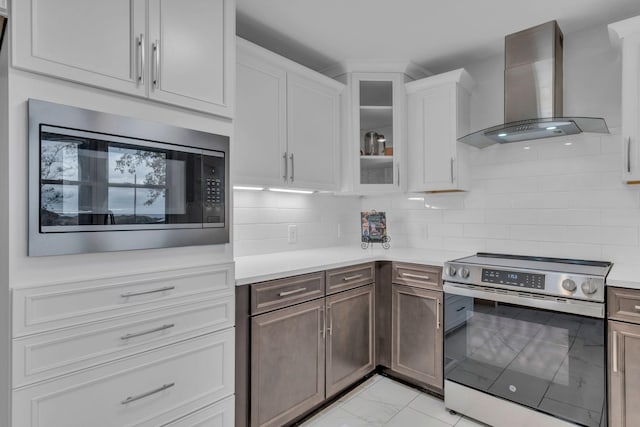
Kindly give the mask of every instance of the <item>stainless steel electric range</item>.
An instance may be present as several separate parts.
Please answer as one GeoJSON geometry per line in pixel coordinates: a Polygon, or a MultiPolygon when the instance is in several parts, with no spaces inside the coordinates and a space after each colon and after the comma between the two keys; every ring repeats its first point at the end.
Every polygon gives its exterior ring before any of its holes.
{"type": "Polygon", "coordinates": [[[497,427],[525,427],[581,425],[602,427],[607,425],[606,395],[606,370],[605,279],[612,265],[608,262],[479,253],[473,256],[447,262],[444,269],[445,367],[445,407],[497,427]]]}

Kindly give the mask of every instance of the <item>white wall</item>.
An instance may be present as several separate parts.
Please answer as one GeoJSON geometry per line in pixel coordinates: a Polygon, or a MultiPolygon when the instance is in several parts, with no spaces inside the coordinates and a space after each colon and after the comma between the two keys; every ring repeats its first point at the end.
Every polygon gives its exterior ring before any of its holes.
{"type": "MultiPolygon", "coordinates": [[[[498,252],[611,260],[615,262],[636,262],[640,257],[640,189],[622,185],[622,138],[620,134],[621,73],[619,52],[610,47],[606,26],[565,36],[564,63],[564,114],[605,117],[612,130],[611,135],[588,134],[490,147],[483,150],[474,150],[471,159],[471,188],[468,193],[425,196],[425,202],[407,200],[407,196],[364,198],[361,208],[387,211],[389,232],[395,245],[476,252],[482,250],[498,252]]],[[[477,83],[472,96],[471,115],[473,130],[503,122],[503,58],[497,57],[466,67],[477,83]]]]}
{"type": "Polygon", "coordinates": [[[266,191],[255,191],[235,190],[234,195],[234,256],[242,256],[344,245],[357,242],[359,234],[359,221],[360,201],[358,197],[334,196],[323,194],[304,195],[298,194],[275,193],[266,191]],[[298,241],[294,244],[287,242],[287,230],[290,223],[297,226],[298,241]],[[337,231],[340,227],[340,237],[337,231]]]}

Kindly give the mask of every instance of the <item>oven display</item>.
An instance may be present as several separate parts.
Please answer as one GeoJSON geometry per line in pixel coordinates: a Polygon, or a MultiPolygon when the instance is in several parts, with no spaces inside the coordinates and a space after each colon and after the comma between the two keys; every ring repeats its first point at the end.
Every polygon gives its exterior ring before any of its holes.
{"type": "Polygon", "coordinates": [[[541,289],[545,289],[545,274],[538,274],[519,272],[486,269],[482,269],[482,282],[498,284],[524,288],[541,289]]]}

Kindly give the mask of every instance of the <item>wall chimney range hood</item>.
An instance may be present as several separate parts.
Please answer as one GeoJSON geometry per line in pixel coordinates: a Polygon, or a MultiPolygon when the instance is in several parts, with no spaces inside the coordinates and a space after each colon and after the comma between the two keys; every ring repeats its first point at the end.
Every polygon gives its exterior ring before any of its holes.
{"type": "Polygon", "coordinates": [[[583,132],[609,133],[605,120],[601,118],[581,117],[563,117],[562,109],[563,93],[563,34],[555,20],[509,35],[505,36],[505,73],[504,77],[505,95],[504,101],[505,123],[475,132],[458,139],[458,141],[480,148],[484,148],[491,145],[577,134],[583,132]]]}

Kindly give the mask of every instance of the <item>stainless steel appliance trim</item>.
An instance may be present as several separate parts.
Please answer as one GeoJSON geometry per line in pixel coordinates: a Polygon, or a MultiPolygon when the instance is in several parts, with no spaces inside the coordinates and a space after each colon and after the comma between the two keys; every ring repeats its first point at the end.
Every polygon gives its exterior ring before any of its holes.
{"type": "Polygon", "coordinates": [[[122,401],[121,400],[121,404],[125,405],[144,398],[158,393],[168,389],[175,386],[175,382],[165,384],[153,390],[134,396],[129,397],[122,401]]]}
{"type": "Polygon", "coordinates": [[[348,281],[358,279],[363,277],[363,274],[358,274],[351,276],[347,276],[343,277],[343,281],[348,281]]]}
{"type": "Polygon", "coordinates": [[[139,332],[131,333],[129,333],[120,337],[121,340],[126,340],[158,332],[162,331],[175,327],[175,324],[167,324],[151,329],[139,332]]]}
{"type": "Polygon", "coordinates": [[[115,231],[111,228],[106,232],[83,229],[88,232],[56,233],[40,233],[40,125],[50,125],[67,129],[82,130],[109,135],[116,133],[132,139],[170,144],[180,151],[188,141],[189,147],[215,152],[224,153],[225,180],[224,185],[224,219],[230,219],[230,185],[229,136],[220,135],[127,117],[33,99],[28,99],[29,125],[29,233],[28,256],[37,256],[145,249],[229,243],[229,220],[224,223],[205,223],[195,228],[148,228],[131,230],[125,229],[115,231]]]}
{"type": "Polygon", "coordinates": [[[138,56],[139,61],[138,64],[138,73],[137,80],[139,85],[144,85],[144,80],[145,58],[145,48],[144,35],[142,32],[137,40],[138,56]]]}
{"type": "Polygon", "coordinates": [[[605,317],[605,307],[604,303],[584,301],[517,291],[513,291],[474,285],[457,284],[444,282],[443,289],[445,293],[465,296],[529,307],[592,317],[601,319],[605,317]]]}
{"type": "Polygon", "coordinates": [[[102,231],[128,231],[151,230],[184,229],[221,228],[219,227],[224,227],[224,223],[193,223],[191,224],[126,224],[74,226],[46,226],[40,227],[43,233],[77,232],[102,231]]]}
{"type": "Polygon", "coordinates": [[[129,292],[121,294],[121,298],[125,298],[144,295],[155,293],[163,292],[173,290],[175,289],[175,286],[166,286],[164,287],[148,290],[129,292]]]}
{"type": "Polygon", "coordinates": [[[307,290],[306,286],[305,288],[301,288],[289,291],[284,291],[279,293],[278,296],[282,297],[292,295],[303,292],[307,290]]]}
{"type": "Polygon", "coordinates": [[[403,272],[399,274],[402,277],[412,278],[425,280],[429,280],[431,279],[430,276],[420,275],[409,273],[405,273],[403,272]]]}

